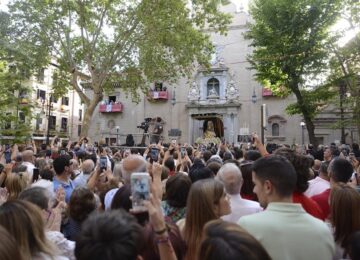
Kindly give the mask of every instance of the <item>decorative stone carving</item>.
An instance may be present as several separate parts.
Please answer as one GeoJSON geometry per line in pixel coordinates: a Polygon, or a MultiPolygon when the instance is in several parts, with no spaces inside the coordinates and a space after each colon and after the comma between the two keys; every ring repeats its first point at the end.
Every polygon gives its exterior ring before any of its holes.
{"type": "Polygon", "coordinates": [[[188,100],[193,103],[196,103],[194,102],[199,101],[200,97],[200,93],[199,88],[195,81],[193,81],[188,94],[188,100]]]}
{"type": "Polygon", "coordinates": [[[226,97],[227,101],[231,103],[238,99],[239,95],[239,90],[236,86],[234,81],[231,79],[226,88],[226,97]]]}

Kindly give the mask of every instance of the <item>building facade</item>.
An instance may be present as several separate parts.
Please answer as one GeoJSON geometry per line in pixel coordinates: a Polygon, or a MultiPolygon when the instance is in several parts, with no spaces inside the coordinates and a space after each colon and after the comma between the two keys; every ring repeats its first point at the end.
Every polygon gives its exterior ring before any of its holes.
{"type": "MultiPolygon", "coordinates": [[[[214,122],[216,135],[230,143],[237,143],[246,141],[246,136],[254,132],[260,134],[264,128],[264,139],[270,143],[276,143],[297,144],[308,143],[306,128],[301,123],[302,117],[298,115],[292,116],[287,115],[285,110],[288,105],[297,101],[293,95],[286,98],[274,97],[271,92],[260,85],[254,79],[254,71],[249,69],[250,65],[246,58],[251,52],[250,42],[244,38],[244,34],[248,28],[250,17],[241,2],[235,0],[221,9],[234,16],[226,37],[209,30],[216,51],[211,58],[211,71],[195,67],[192,79],[179,79],[176,84],[169,84],[165,82],[156,82],[149,86],[150,90],[147,95],[142,95],[141,102],[136,104],[129,99],[118,89],[106,96],[104,101],[94,113],[89,133],[90,138],[95,139],[104,138],[110,144],[125,144],[127,134],[133,134],[136,143],[141,143],[144,131],[140,126],[146,118],[152,118],[161,117],[164,130],[163,135],[166,142],[175,138],[182,143],[193,143],[203,136],[203,132],[208,119],[214,122]],[[263,114],[261,107],[264,107],[263,114]]],[[[329,129],[329,124],[324,128],[320,125],[316,132],[321,143],[329,143],[340,138],[340,130],[329,129]]],[[[86,94],[91,96],[91,92],[86,94]]]]}
{"type": "MultiPolygon", "coordinates": [[[[32,76],[20,83],[26,87],[27,91],[23,93],[16,92],[14,95],[18,96],[20,105],[32,105],[32,117],[25,118],[19,111],[9,111],[9,113],[17,113],[18,120],[23,120],[32,130],[32,137],[37,144],[45,143],[48,135],[50,140],[56,135],[63,139],[69,139],[74,140],[78,139],[81,129],[83,113],[84,109],[78,94],[73,90],[69,90],[63,97],[56,99],[52,94],[53,76],[56,71],[56,64],[50,64],[47,68],[41,69],[36,76],[32,76]]],[[[17,122],[14,122],[5,127],[14,128],[17,122]]],[[[13,139],[13,136],[2,136],[3,139],[13,139]]]]}

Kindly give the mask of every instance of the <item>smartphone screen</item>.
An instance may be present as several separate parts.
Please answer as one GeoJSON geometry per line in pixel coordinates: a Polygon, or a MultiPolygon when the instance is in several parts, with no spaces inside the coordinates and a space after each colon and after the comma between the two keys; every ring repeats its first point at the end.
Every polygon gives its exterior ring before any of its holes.
{"type": "Polygon", "coordinates": [[[100,170],[102,171],[107,169],[107,158],[105,157],[100,157],[100,163],[99,161],[100,170]]]}
{"type": "Polygon", "coordinates": [[[186,151],[185,147],[181,147],[180,151],[181,155],[181,158],[184,158],[186,153],[186,151]]]}
{"type": "Polygon", "coordinates": [[[152,147],[151,150],[150,154],[152,161],[158,162],[156,161],[158,161],[159,149],[155,147],[152,147]]]}
{"type": "Polygon", "coordinates": [[[39,169],[38,168],[34,168],[33,171],[33,183],[37,181],[39,178],[39,169]]]}
{"type": "Polygon", "coordinates": [[[132,173],[131,176],[131,186],[132,202],[132,206],[133,210],[138,211],[147,211],[146,207],[145,207],[143,202],[146,200],[149,200],[150,192],[150,177],[149,173],[145,172],[140,172],[142,173],[132,173]]]}

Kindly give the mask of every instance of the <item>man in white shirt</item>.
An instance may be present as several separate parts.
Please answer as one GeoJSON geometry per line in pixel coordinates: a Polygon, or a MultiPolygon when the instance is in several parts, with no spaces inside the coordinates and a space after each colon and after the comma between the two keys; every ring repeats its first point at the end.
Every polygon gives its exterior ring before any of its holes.
{"type": "Polygon", "coordinates": [[[22,165],[26,166],[27,167],[26,171],[28,175],[28,182],[31,183],[33,182],[33,171],[35,167],[34,163],[35,159],[34,154],[32,150],[26,150],[22,152],[22,161],[23,159],[22,165]]]}
{"type": "Polygon", "coordinates": [[[258,202],[253,201],[241,198],[240,193],[241,188],[243,184],[243,178],[240,169],[233,163],[225,163],[219,170],[216,178],[224,183],[225,189],[230,196],[231,214],[223,216],[222,219],[228,221],[236,223],[243,216],[252,214],[263,211],[258,202]]]}
{"type": "Polygon", "coordinates": [[[309,186],[305,193],[306,196],[311,197],[315,195],[319,194],[330,188],[330,177],[328,176],[328,172],[329,162],[325,161],[321,163],[319,171],[319,176],[318,176],[314,179],[309,181],[309,186]]]}
{"type": "Polygon", "coordinates": [[[296,187],[297,175],[293,165],[284,157],[275,155],[271,155],[257,160],[253,165],[252,178],[255,185],[254,190],[258,197],[260,205],[267,209],[262,212],[240,218],[238,224],[246,230],[258,240],[268,252],[272,259],[291,260],[296,260],[311,259],[324,260],[333,259],[335,248],[334,240],[331,231],[325,223],[308,214],[299,203],[292,203],[292,195],[296,187]]]}
{"type": "Polygon", "coordinates": [[[75,187],[87,187],[87,182],[90,176],[90,175],[94,170],[95,166],[94,162],[90,159],[88,159],[84,161],[81,166],[82,171],[79,171],[79,173],[76,177],[73,182],[75,187]]]}

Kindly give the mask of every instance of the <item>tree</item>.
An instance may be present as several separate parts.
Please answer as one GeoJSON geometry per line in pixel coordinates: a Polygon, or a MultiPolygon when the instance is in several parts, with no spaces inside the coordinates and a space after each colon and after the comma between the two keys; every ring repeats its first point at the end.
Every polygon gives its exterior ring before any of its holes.
{"type": "Polygon", "coordinates": [[[31,112],[32,106],[30,100],[26,98],[30,90],[23,84],[26,79],[28,74],[26,73],[28,70],[26,64],[22,63],[21,59],[18,53],[14,52],[10,45],[6,44],[6,40],[10,34],[9,25],[9,14],[0,11],[0,91],[0,135],[13,137],[15,142],[19,141],[23,141],[29,136],[32,129],[28,127],[31,119],[31,112]],[[14,57],[18,57],[18,62],[14,62],[14,57]]]}
{"type": "Polygon", "coordinates": [[[213,47],[207,35],[202,32],[206,26],[225,34],[226,25],[230,22],[230,16],[221,13],[216,9],[221,0],[192,0],[192,11],[188,10],[186,0],[70,0],[63,1],[25,0],[14,0],[9,7],[11,15],[12,26],[14,34],[13,42],[26,49],[31,55],[35,61],[34,66],[54,57],[61,72],[57,76],[57,80],[54,88],[55,94],[61,95],[67,88],[71,87],[75,89],[86,106],[83,119],[82,136],[87,136],[92,115],[97,105],[103,98],[104,93],[112,90],[114,85],[118,86],[135,101],[139,101],[139,91],[146,92],[150,82],[157,80],[165,80],[172,82],[181,76],[189,76],[194,64],[207,65],[213,47]],[[86,82],[85,86],[93,91],[92,99],[85,94],[83,86],[79,84],[79,78],[86,82]]]}
{"type": "Polygon", "coordinates": [[[337,126],[342,129],[342,142],[345,142],[345,127],[351,127],[356,126],[358,133],[360,133],[360,33],[358,33],[344,46],[340,48],[334,46],[333,50],[335,54],[332,58],[330,64],[330,74],[327,81],[334,83],[332,85],[338,87],[339,96],[340,98],[339,107],[342,117],[337,126]],[[347,111],[351,113],[351,117],[343,118],[344,111],[347,111]]]}
{"type": "Polygon", "coordinates": [[[313,119],[320,108],[322,104],[321,100],[332,95],[322,88],[316,89],[316,86],[309,86],[311,82],[328,69],[328,58],[330,54],[330,46],[335,43],[336,38],[331,36],[329,29],[336,21],[342,6],[340,0],[304,0],[300,1],[286,0],[255,0],[250,9],[254,22],[250,27],[247,38],[251,39],[254,50],[249,59],[253,69],[256,69],[256,79],[266,87],[270,88],[275,94],[285,96],[293,92],[298,102],[288,107],[287,111],[291,113],[301,113],[305,121],[311,143],[316,144],[313,119]]]}

